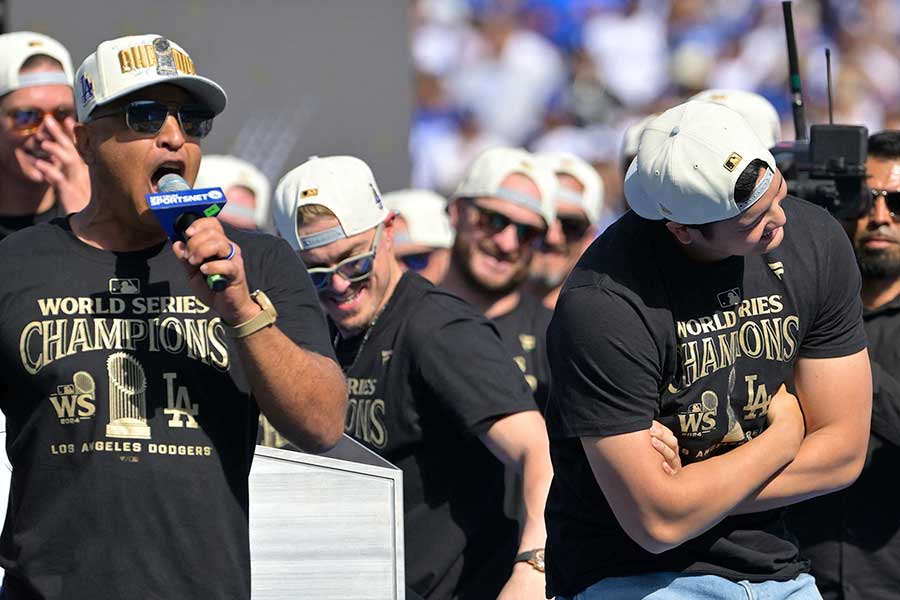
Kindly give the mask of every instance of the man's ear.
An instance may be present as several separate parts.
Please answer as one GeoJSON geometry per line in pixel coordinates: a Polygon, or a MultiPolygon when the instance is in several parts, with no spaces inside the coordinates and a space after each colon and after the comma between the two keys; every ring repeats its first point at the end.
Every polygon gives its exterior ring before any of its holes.
{"type": "Polygon", "coordinates": [[[93,152],[91,146],[90,129],[83,123],[76,123],[74,127],[75,141],[75,145],[78,152],[82,159],[86,164],[91,165],[93,158],[93,152]]]}
{"type": "Polygon", "coordinates": [[[680,244],[687,246],[691,244],[693,240],[691,233],[687,226],[671,221],[666,221],[666,227],[680,244]]]}

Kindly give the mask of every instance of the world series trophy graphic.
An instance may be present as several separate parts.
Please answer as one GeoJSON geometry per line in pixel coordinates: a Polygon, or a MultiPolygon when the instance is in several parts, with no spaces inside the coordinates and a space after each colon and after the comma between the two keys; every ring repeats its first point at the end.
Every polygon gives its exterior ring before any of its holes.
{"type": "Polygon", "coordinates": [[[151,439],[151,431],[146,418],[146,378],[143,368],[136,359],[124,352],[119,352],[109,356],[107,360],[107,368],[109,383],[109,409],[110,421],[106,428],[106,436],[116,438],[128,438],[151,439]]]}

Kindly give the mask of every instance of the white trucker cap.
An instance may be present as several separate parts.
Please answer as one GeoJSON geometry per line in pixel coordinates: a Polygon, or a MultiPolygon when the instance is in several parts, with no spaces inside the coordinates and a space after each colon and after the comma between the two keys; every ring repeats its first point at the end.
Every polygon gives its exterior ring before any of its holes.
{"type": "Polygon", "coordinates": [[[401,239],[399,234],[395,234],[394,244],[405,243],[427,246],[433,248],[450,248],[454,240],[454,234],[447,212],[447,200],[442,196],[432,191],[423,189],[406,189],[385,194],[383,200],[388,209],[402,217],[407,225],[408,235],[408,240],[401,239]]]}
{"type": "Polygon", "coordinates": [[[157,34],[146,34],[118,38],[102,42],[95,51],[86,58],[77,71],[75,79],[75,97],[79,122],[86,122],[94,109],[141,89],[163,83],[175,85],[184,89],[193,95],[195,99],[217,114],[224,110],[227,99],[225,92],[218,84],[209,79],[197,75],[194,62],[184,49],[175,43],[157,34]]]}
{"type": "Polygon", "coordinates": [[[350,156],[312,157],[285,175],[276,186],[274,215],[276,226],[281,236],[287,240],[295,250],[305,250],[326,245],[343,238],[350,237],[371,229],[384,222],[391,214],[383,202],[372,172],[368,165],[358,158],[350,156]],[[337,218],[339,225],[318,233],[301,237],[297,229],[297,214],[300,207],[314,204],[323,206],[331,211],[337,218]]]}
{"type": "Polygon", "coordinates": [[[741,114],[766,147],[771,148],[781,141],[781,125],[780,118],[775,108],[767,99],[760,95],[749,91],[730,89],[709,89],[695,95],[689,100],[706,100],[725,105],[741,114]]]}
{"type": "Polygon", "coordinates": [[[0,96],[22,88],[44,85],[65,85],[72,86],[73,70],[69,53],[59,42],[43,34],[27,31],[0,34],[0,96]],[[30,58],[37,55],[46,55],[61,63],[63,71],[39,71],[21,74],[22,65],[30,58]]]}
{"type": "Polygon", "coordinates": [[[557,183],[554,173],[540,162],[530,153],[520,148],[500,147],[493,147],[485,150],[476,157],[469,167],[463,180],[453,194],[453,198],[471,198],[492,197],[512,202],[534,211],[544,219],[548,227],[555,219],[555,199],[557,183]],[[519,172],[529,178],[537,185],[541,198],[534,198],[518,191],[505,188],[501,184],[508,176],[519,172]]]}
{"type": "Polygon", "coordinates": [[[765,193],[773,178],[775,162],[773,157],[740,114],[724,105],[706,101],[690,101],[668,110],[648,124],[642,133],[636,157],[629,168],[625,180],[625,196],[632,209],[642,217],[653,220],[665,219],[688,225],[716,222],[736,216],[751,206],[765,193]],[[735,182],[753,159],[761,159],[769,166],[766,175],[746,201],[738,205],[734,198],[735,182]]]}
{"type": "MultiPolygon", "coordinates": [[[[194,188],[220,187],[226,190],[234,186],[243,186],[252,191],[255,197],[255,206],[252,214],[239,215],[253,220],[259,229],[267,225],[270,203],[271,185],[268,179],[261,171],[248,161],[229,155],[203,155],[194,188]]],[[[226,204],[222,213],[235,213],[237,205],[226,204]]]]}
{"type": "Polygon", "coordinates": [[[585,188],[580,194],[575,191],[558,184],[556,196],[557,201],[566,201],[578,205],[585,213],[590,223],[595,224],[599,221],[604,199],[604,185],[597,171],[587,162],[571,153],[551,152],[537,155],[538,159],[542,161],[557,175],[562,174],[569,175],[578,181],[585,188]]]}

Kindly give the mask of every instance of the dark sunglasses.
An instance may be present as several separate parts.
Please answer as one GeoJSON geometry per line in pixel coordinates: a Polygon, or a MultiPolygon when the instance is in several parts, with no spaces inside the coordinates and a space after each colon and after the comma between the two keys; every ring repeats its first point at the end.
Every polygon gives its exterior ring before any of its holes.
{"type": "Polygon", "coordinates": [[[868,199],[869,203],[867,204],[865,214],[869,212],[873,209],[878,197],[882,197],[889,212],[891,217],[896,220],[900,219],[900,191],[894,191],[882,190],[870,188],[868,199]]]}
{"type": "Polygon", "coordinates": [[[398,258],[406,265],[406,267],[410,270],[418,272],[426,268],[429,264],[432,253],[430,250],[429,252],[425,252],[405,255],[398,258]]]}
{"type": "Polygon", "coordinates": [[[491,236],[495,235],[505,230],[511,225],[515,226],[517,238],[521,245],[529,245],[544,234],[544,230],[534,226],[517,222],[500,213],[482,207],[470,201],[469,205],[477,211],[478,215],[478,219],[477,224],[480,229],[491,236]]]}
{"type": "Polygon", "coordinates": [[[316,290],[323,291],[329,286],[335,274],[339,275],[343,278],[352,283],[364,280],[371,276],[378,244],[384,224],[380,224],[377,228],[370,251],[350,257],[341,261],[333,267],[319,267],[309,268],[308,272],[316,290]]]}
{"type": "Polygon", "coordinates": [[[10,122],[11,129],[16,133],[20,135],[30,135],[37,131],[43,123],[47,116],[51,116],[61,123],[68,117],[74,117],[75,113],[74,108],[64,107],[62,106],[52,110],[45,110],[31,107],[12,109],[4,111],[10,122]]]}
{"type": "Polygon", "coordinates": [[[128,128],[137,133],[146,134],[155,134],[159,132],[170,114],[175,114],[185,135],[194,138],[204,138],[210,133],[215,115],[213,111],[199,104],[170,105],[166,103],[150,100],[138,100],[118,107],[96,111],[90,116],[91,120],[125,113],[125,121],[128,128]]]}
{"type": "Polygon", "coordinates": [[[588,220],[576,217],[566,217],[558,216],[562,231],[568,243],[580,240],[583,237],[590,226],[590,222],[588,220]]]}

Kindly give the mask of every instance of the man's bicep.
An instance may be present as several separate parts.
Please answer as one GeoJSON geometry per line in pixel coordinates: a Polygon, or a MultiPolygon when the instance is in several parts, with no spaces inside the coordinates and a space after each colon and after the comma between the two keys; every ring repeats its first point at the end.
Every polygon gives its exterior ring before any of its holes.
{"type": "Polygon", "coordinates": [[[642,545],[647,538],[652,536],[655,518],[659,513],[663,491],[668,475],[662,470],[662,458],[653,448],[650,438],[649,429],[605,437],[581,437],[581,443],[596,480],[621,526],[630,537],[642,545]]]}
{"type": "Polygon", "coordinates": [[[638,310],[629,300],[601,289],[585,289],[572,291],[558,307],[548,332],[548,351],[552,372],[550,410],[559,416],[565,437],[608,436],[648,429],[659,408],[659,395],[663,369],[660,348],[638,310]]]}
{"type": "Polygon", "coordinates": [[[808,434],[824,427],[843,424],[847,431],[868,431],[871,410],[872,390],[872,380],[867,350],[864,349],[851,355],[829,358],[799,358],[795,370],[795,383],[798,399],[803,409],[808,434]]]}

